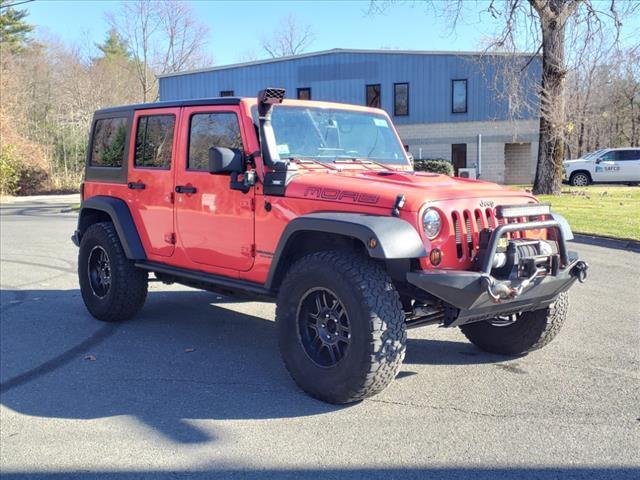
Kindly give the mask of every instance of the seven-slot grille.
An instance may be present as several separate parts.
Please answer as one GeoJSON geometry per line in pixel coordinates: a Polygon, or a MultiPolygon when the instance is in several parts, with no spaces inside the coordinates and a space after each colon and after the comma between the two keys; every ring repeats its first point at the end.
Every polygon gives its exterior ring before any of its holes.
{"type": "MultiPolygon", "coordinates": [[[[466,258],[473,259],[478,251],[479,245],[479,231],[486,228],[494,229],[499,225],[507,223],[520,223],[541,220],[542,216],[533,216],[513,218],[497,218],[494,208],[478,208],[474,210],[452,211],[451,216],[451,221],[454,229],[457,257],[460,259],[466,258]]],[[[510,238],[523,238],[523,233],[517,231],[506,235],[510,238]]]]}

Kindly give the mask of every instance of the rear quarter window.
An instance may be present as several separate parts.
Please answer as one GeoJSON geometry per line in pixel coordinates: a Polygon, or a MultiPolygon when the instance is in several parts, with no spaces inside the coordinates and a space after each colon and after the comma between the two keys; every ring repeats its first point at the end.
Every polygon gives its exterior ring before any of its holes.
{"type": "Polygon", "coordinates": [[[114,117],[112,118],[105,118],[96,120],[93,132],[92,145],[90,161],[90,166],[119,168],[123,166],[128,123],[128,117],[114,117]]]}

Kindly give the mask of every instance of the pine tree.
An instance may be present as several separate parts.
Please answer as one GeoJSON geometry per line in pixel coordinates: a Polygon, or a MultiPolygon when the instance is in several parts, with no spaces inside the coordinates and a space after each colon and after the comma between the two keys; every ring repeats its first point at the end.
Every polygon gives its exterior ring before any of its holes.
{"type": "Polygon", "coordinates": [[[13,0],[0,0],[0,48],[3,52],[16,53],[24,49],[28,42],[28,34],[33,30],[33,26],[24,21],[25,17],[29,14],[27,10],[17,10],[10,7],[4,7],[13,0]]]}
{"type": "Polygon", "coordinates": [[[104,43],[96,45],[102,53],[102,58],[109,60],[118,59],[126,59],[130,58],[130,52],[127,43],[122,38],[115,28],[111,28],[107,34],[104,43]]]}

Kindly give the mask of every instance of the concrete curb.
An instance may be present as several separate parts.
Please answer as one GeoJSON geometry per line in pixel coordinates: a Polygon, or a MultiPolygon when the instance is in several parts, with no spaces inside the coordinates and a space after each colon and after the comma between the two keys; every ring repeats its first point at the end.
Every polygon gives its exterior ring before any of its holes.
{"type": "Polygon", "coordinates": [[[605,237],[591,235],[577,234],[574,233],[574,238],[572,242],[592,245],[615,249],[632,251],[636,253],[640,253],[640,242],[632,240],[620,239],[616,239],[605,237]]]}

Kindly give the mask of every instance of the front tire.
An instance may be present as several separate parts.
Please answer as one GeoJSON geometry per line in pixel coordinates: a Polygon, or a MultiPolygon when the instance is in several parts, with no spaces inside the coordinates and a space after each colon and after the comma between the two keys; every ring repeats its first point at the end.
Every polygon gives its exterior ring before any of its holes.
{"type": "Polygon", "coordinates": [[[109,222],[101,222],[91,225],[83,234],[80,246],[78,261],[78,271],[80,287],[83,300],[88,310],[96,319],[107,322],[114,322],[126,320],[132,317],[141,309],[145,302],[148,288],[148,276],[146,272],[134,266],[134,262],[127,259],[114,226],[109,222]]]}
{"type": "Polygon", "coordinates": [[[577,172],[572,174],[570,178],[570,185],[576,187],[585,187],[591,184],[591,179],[588,173],[584,172],[577,172]]]}
{"type": "Polygon", "coordinates": [[[384,269],[366,257],[345,252],[327,251],[307,255],[294,264],[287,274],[279,290],[276,314],[277,335],[284,363],[296,383],[311,396],[330,403],[341,404],[358,401],[378,393],[388,386],[395,377],[403,361],[406,347],[406,332],[403,311],[398,294],[384,269]]]}
{"type": "Polygon", "coordinates": [[[568,296],[566,292],[560,294],[549,307],[534,311],[521,313],[513,323],[501,324],[498,320],[492,321],[484,321],[461,326],[461,330],[468,340],[482,350],[492,353],[514,356],[524,354],[541,348],[553,340],[558,333],[566,318],[568,310],[568,296]]]}

